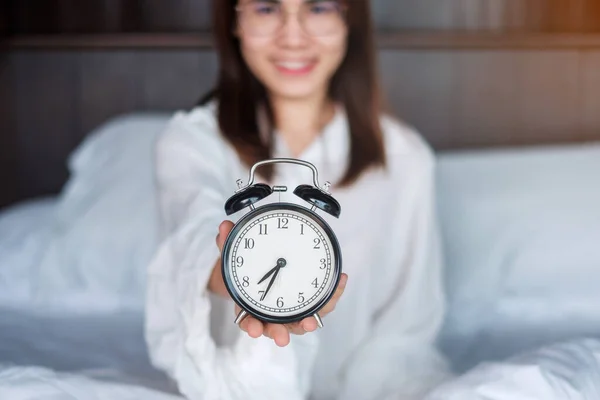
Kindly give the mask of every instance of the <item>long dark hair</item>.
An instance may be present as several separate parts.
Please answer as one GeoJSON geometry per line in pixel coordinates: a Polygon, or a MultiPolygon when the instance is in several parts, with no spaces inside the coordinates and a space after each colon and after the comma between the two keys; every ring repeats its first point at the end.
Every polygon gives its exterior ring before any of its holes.
{"type": "MultiPolygon", "coordinates": [[[[347,115],[350,134],[350,159],[346,173],[337,185],[344,186],[351,184],[369,167],[385,166],[385,154],[380,120],[381,104],[380,89],[376,71],[375,53],[369,0],[353,0],[348,2],[346,17],[348,28],[347,51],[344,59],[330,82],[329,95],[332,100],[341,103],[347,115]]],[[[272,139],[273,125],[273,112],[268,100],[266,89],[251,72],[245,63],[241,53],[239,39],[233,34],[237,21],[235,8],[237,0],[218,0],[213,3],[214,38],[220,64],[216,87],[201,99],[200,105],[214,99],[218,103],[218,122],[222,134],[235,148],[243,162],[250,166],[257,162],[271,157],[272,149],[272,140],[265,141],[260,129],[266,129],[272,139]],[[259,122],[258,106],[264,110],[265,121],[259,122]]],[[[272,176],[272,170],[267,166],[261,169],[261,174],[269,181],[272,176]]]]}

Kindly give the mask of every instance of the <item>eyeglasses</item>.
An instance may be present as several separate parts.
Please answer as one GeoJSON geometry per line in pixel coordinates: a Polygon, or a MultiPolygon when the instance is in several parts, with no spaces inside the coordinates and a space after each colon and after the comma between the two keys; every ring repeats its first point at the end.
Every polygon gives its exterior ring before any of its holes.
{"type": "MultiPolygon", "coordinates": [[[[266,37],[275,35],[285,24],[287,14],[292,14],[290,11],[286,11],[281,2],[273,0],[253,0],[240,4],[236,7],[239,17],[238,21],[240,29],[245,33],[251,36],[266,37]]],[[[340,32],[345,26],[345,17],[346,7],[338,1],[326,0],[309,0],[302,2],[297,12],[301,26],[309,36],[327,36],[340,32]]]]}

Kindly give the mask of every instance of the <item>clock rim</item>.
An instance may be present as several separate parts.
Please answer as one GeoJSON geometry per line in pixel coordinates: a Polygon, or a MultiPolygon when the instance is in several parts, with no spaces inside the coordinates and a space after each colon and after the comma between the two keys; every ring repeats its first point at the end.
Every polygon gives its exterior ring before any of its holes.
{"type": "Polygon", "coordinates": [[[331,227],[320,215],[301,205],[285,203],[273,203],[257,207],[242,217],[234,226],[226,238],[221,257],[221,271],[225,286],[229,294],[233,300],[240,308],[259,320],[270,323],[283,324],[291,323],[303,320],[305,318],[312,316],[323,308],[333,296],[341,278],[342,268],[341,249],[336,235],[331,227]],[[332,278],[336,281],[328,289],[324,297],[307,310],[297,314],[285,316],[272,316],[259,311],[250,306],[245,299],[234,290],[235,284],[230,274],[226,273],[226,260],[233,244],[233,239],[238,232],[245,226],[247,222],[257,216],[267,213],[273,210],[289,210],[298,212],[310,218],[318,225],[322,228],[325,234],[330,239],[335,259],[332,274],[332,278]]]}

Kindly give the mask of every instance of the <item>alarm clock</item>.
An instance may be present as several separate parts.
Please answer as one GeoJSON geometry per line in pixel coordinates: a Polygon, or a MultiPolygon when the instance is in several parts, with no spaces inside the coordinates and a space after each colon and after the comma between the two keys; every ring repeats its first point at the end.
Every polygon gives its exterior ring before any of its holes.
{"type": "Polygon", "coordinates": [[[235,320],[238,325],[248,314],[264,322],[283,324],[299,321],[312,315],[320,328],[324,326],[318,313],[332,297],[340,279],[342,271],[342,256],[336,235],[328,224],[317,212],[324,212],[339,219],[341,206],[329,193],[330,183],[326,182],[321,188],[318,181],[318,172],[314,165],[306,161],[289,158],[277,158],[258,162],[251,167],[248,183],[244,186],[242,180],[237,181],[238,190],[225,202],[225,211],[228,216],[244,209],[249,209],[235,224],[226,239],[222,250],[221,266],[224,283],[232,299],[241,309],[235,320]],[[272,186],[262,183],[254,183],[256,168],[273,163],[288,163],[311,168],[313,175],[313,185],[301,184],[292,192],[305,202],[307,206],[281,201],[258,205],[260,201],[277,192],[287,192],[287,186],[272,186]]]}

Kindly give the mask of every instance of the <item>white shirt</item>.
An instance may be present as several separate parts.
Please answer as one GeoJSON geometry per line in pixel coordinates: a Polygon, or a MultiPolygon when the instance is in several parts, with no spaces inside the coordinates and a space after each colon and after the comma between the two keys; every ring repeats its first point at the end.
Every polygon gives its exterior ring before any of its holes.
{"type": "MultiPolygon", "coordinates": [[[[324,328],[301,336],[292,335],[289,346],[280,349],[269,337],[251,338],[234,324],[233,301],[220,298],[207,291],[208,279],[220,253],[214,241],[220,224],[225,218],[236,222],[246,211],[227,217],[224,211],[224,203],[237,190],[236,179],[247,182],[249,169],[242,164],[233,148],[219,134],[214,108],[207,106],[176,114],[156,144],[158,193],[164,225],[162,241],[148,269],[146,339],[153,364],[170,375],[183,395],[191,399],[256,400],[354,400],[417,399],[447,376],[446,363],[433,345],[444,315],[444,299],[442,291],[442,262],[434,208],[434,155],[416,132],[387,117],[381,117],[388,163],[388,170],[374,169],[368,171],[350,188],[330,188],[343,209],[339,219],[320,213],[336,233],[342,250],[343,270],[349,277],[346,289],[335,310],[324,318],[324,328]]],[[[319,180],[335,182],[342,177],[348,161],[349,133],[345,114],[339,109],[334,118],[306,151],[298,157],[314,164],[319,172],[319,180]]],[[[276,164],[274,185],[287,185],[291,190],[282,194],[281,200],[306,205],[291,192],[298,184],[312,184],[312,171],[302,166],[276,164]]],[[[290,152],[277,134],[273,157],[290,157],[290,152]]],[[[274,193],[265,202],[280,200],[274,193]]]]}

